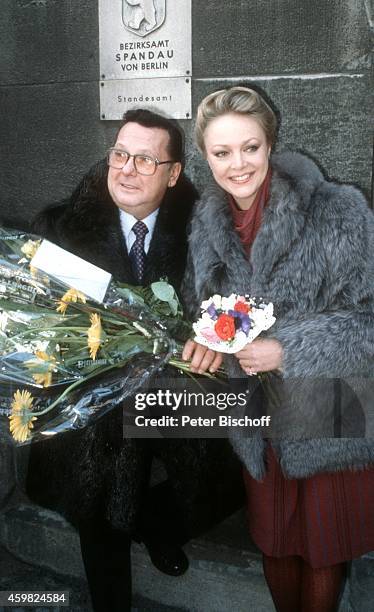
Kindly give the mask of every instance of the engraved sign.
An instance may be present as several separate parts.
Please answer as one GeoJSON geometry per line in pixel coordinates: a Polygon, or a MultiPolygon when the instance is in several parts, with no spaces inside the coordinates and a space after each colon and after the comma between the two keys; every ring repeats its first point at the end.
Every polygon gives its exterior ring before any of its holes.
{"type": "Polygon", "coordinates": [[[179,119],[191,117],[191,0],[99,0],[100,62],[100,110],[102,119],[121,119],[127,109],[136,106],[148,106],[179,119]]]}
{"type": "Polygon", "coordinates": [[[101,98],[102,108],[112,118],[121,119],[125,111],[131,108],[153,108],[156,112],[161,111],[171,117],[180,118],[190,118],[191,114],[190,95],[191,91],[190,80],[175,78],[162,79],[162,85],[160,85],[160,79],[143,79],[119,80],[108,82],[104,82],[101,91],[101,98]],[[178,117],[176,117],[176,109],[178,109],[178,117]]]}

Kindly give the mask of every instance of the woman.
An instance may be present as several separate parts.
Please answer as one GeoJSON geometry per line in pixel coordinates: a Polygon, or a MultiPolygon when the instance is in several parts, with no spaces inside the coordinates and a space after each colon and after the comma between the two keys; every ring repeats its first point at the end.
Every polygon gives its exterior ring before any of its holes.
{"type": "MultiPolygon", "coordinates": [[[[261,372],[279,372],[284,389],[278,389],[298,416],[295,431],[290,430],[293,440],[280,437],[269,442],[258,436],[246,437],[235,434],[234,446],[243,461],[251,536],[263,553],[264,572],[277,610],[282,612],[315,610],[326,612],[336,610],[344,580],[347,561],[374,548],[374,443],[364,438],[333,438],[335,421],[326,419],[325,407],[335,416],[339,378],[366,375],[372,370],[374,350],[374,218],[363,197],[355,188],[326,181],[315,163],[301,154],[288,152],[271,155],[277,129],[276,116],[265,100],[255,91],[241,86],[211,93],[199,105],[196,124],[196,139],[215,179],[196,206],[191,228],[189,261],[183,290],[191,305],[191,317],[197,317],[201,301],[216,293],[227,297],[231,292],[266,298],[275,304],[277,320],[266,336],[256,340],[227,360],[227,370],[233,379],[261,372]],[[298,429],[305,419],[306,424],[303,436],[298,429]],[[322,417],[329,429],[318,428],[322,417]]],[[[219,357],[209,355],[190,340],[185,347],[184,358],[192,358],[192,369],[202,370],[219,366],[219,357]]]]}

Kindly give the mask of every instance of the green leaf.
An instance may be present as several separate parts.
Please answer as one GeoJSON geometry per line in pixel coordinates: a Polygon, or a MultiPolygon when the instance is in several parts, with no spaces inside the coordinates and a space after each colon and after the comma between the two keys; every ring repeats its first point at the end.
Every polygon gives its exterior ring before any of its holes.
{"type": "Polygon", "coordinates": [[[178,314],[178,308],[179,302],[174,298],[173,298],[168,301],[169,306],[174,317],[175,316],[178,314]]]}
{"type": "Polygon", "coordinates": [[[174,289],[171,285],[164,281],[159,281],[151,284],[151,288],[153,292],[157,299],[170,303],[173,297],[175,301],[175,293],[174,289]]]}

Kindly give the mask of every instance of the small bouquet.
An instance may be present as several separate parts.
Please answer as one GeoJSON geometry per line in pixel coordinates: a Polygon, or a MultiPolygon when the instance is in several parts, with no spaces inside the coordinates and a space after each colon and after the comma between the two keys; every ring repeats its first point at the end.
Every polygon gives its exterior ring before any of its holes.
{"type": "Polygon", "coordinates": [[[201,318],[192,326],[195,333],[195,341],[213,350],[225,353],[235,353],[243,349],[245,345],[253,341],[261,332],[270,328],[276,320],[273,314],[273,304],[251,297],[232,294],[228,297],[223,297],[219,295],[214,295],[201,303],[201,318]]]}
{"type": "MultiPolygon", "coordinates": [[[[55,275],[33,266],[43,243],[37,236],[0,228],[0,420],[15,442],[21,444],[44,439],[65,431],[82,428],[117,405],[134,392],[167,363],[179,369],[188,366],[177,358],[177,340],[184,340],[190,333],[190,326],[182,322],[182,311],[173,287],[163,280],[144,288],[117,283],[109,279],[102,302],[89,297],[78,288],[77,267],[92,265],[76,257],[76,265],[69,266],[77,286],[68,286],[55,275]]],[[[57,259],[57,269],[61,271],[64,257],[74,257],[61,249],[57,259]]],[[[96,268],[93,279],[94,286],[99,275],[105,271],[96,268]]],[[[88,281],[85,274],[78,280],[88,281]]]]}

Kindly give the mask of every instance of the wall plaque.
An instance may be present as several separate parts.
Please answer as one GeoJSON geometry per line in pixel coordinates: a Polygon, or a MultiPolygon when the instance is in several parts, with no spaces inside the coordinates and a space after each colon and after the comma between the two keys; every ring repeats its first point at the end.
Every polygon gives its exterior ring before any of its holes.
{"type": "Polygon", "coordinates": [[[177,119],[191,118],[191,0],[99,0],[100,60],[100,110],[102,119],[121,119],[127,109],[139,106],[151,107],[177,119]]]}

